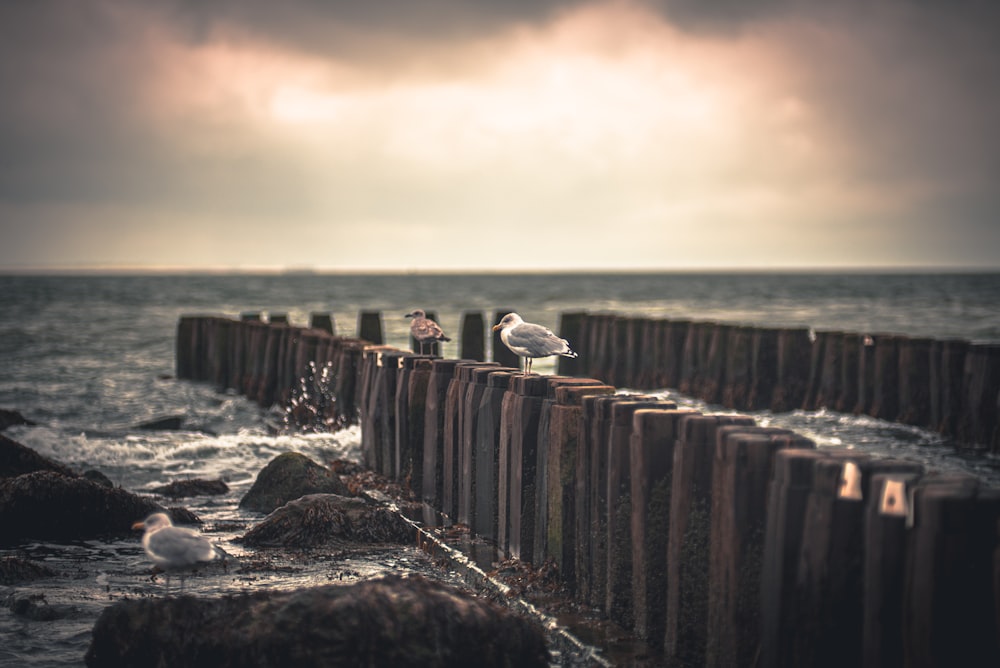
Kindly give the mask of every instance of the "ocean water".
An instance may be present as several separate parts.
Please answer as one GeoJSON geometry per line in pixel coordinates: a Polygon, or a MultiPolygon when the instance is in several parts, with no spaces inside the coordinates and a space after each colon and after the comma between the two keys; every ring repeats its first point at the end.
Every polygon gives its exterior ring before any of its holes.
{"type": "MultiPolygon", "coordinates": [[[[560,312],[580,310],[737,323],[965,339],[977,342],[1000,342],[1000,274],[692,274],[371,275],[283,274],[279,275],[0,276],[0,408],[19,411],[38,426],[9,428],[4,434],[80,470],[98,469],[119,485],[137,492],[184,478],[223,478],[232,490],[224,496],[181,501],[200,515],[226,549],[238,557],[244,552],[232,540],[253,520],[235,507],[260,469],[278,453],[297,450],[319,461],[359,457],[360,434],[356,428],[332,434],[275,434],[268,428],[281,416],[234,394],[221,394],[208,386],[174,379],[174,341],[178,319],[187,313],[237,317],[244,311],[286,314],[293,325],[307,325],[312,312],[332,313],[339,334],[354,335],[359,310],[381,310],[387,343],[406,348],[409,322],[402,316],[414,308],[436,311],[440,324],[456,341],[444,345],[443,356],[456,357],[460,318],[465,311],[517,310],[525,319],[557,329],[560,312]],[[191,428],[181,431],[148,431],[136,428],[141,422],[181,414],[191,428]]],[[[75,567],[80,575],[32,585],[30,591],[42,591],[50,604],[70,605],[74,614],[58,622],[25,621],[0,605],[0,665],[81,665],[95,617],[112,599],[156,594],[137,535],[136,540],[63,546],[34,544],[2,549],[0,555],[18,554],[49,563],[62,572],[75,567]]],[[[754,415],[760,424],[789,427],[825,446],[841,446],[921,461],[934,469],[970,471],[1000,485],[1000,461],[981,453],[961,451],[933,432],[857,416],[821,411],[754,415]]],[[[319,563],[265,576],[210,575],[190,585],[198,593],[218,593],[264,586],[287,587],[398,566],[391,560],[377,564],[319,563]]],[[[663,388],[658,393],[709,412],[719,411],[663,388]]],[[[540,360],[534,370],[551,374],[553,362],[540,360]]],[[[399,559],[420,561],[420,554],[401,554],[399,559]]],[[[0,587],[1,600],[12,588],[0,587]]]]}

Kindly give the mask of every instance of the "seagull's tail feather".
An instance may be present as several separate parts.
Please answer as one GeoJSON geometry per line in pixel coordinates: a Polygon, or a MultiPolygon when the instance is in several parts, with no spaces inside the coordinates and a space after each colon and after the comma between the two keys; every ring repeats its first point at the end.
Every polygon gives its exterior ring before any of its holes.
{"type": "Polygon", "coordinates": [[[439,341],[450,342],[452,339],[446,336],[442,336],[438,338],[439,341]]]}
{"type": "Polygon", "coordinates": [[[567,350],[567,351],[559,353],[561,356],[569,358],[578,358],[579,356],[577,353],[571,350],[567,350]]]}

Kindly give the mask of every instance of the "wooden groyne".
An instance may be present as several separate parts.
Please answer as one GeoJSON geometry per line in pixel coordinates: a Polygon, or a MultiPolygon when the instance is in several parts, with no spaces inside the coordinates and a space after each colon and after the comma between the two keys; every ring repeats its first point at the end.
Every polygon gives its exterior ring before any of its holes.
{"type": "Polygon", "coordinates": [[[560,334],[569,339],[580,354],[579,360],[560,360],[559,373],[599,377],[614,385],[634,389],[675,388],[686,395],[736,410],[747,411],[770,409],[775,412],[827,409],[850,414],[860,414],[934,430],[960,443],[1000,454],[1000,344],[975,344],[957,339],[915,338],[897,334],[814,331],[807,328],[771,328],[698,321],[657,319],[603,314],[564,313],[560,334]]]}
{"type": "MultiPolygon", "coordinates": [[[[281,401],[311,362],[336,368],[337,410],[360,420],[365,463],[387,476],[407,483],[417,497],[495,543],[502,552],[538,566],[552,564],[571,595],[643,639],[665,666],[1000,666],[1000,491],[971,476],[935,473],[911,462],[877,458],[846,448],[816,448],[810,440],[788,430],[758,427],[751,417],[702,414],[653,396],[620,393],[602,376],[526,376],[511,366],[471,359],[443,359],[291,325],[194,317],[180,320],[177,343],[177,375],[231,387],[261,401],[281,401]]],[[[677,380],[725,396],[745,386],[747,396],[807,397],[813,380],[798,388],[802,349],[774,346],[770,377],[739,372],[720,361],[732,331],[690,322],[700,333],[690,341],[697,367],[686,367],[689,341],[658,337],[644,327],[603,323],[599,334],[627,343],[608,347],[587,336],[578,361],[621,382],[659,373],[673,366],[677,380]],[[629,341],[657,341],[654,368],[646,356],[623,360],[621,352],[640,349],[629,341]]],[[[885,368],[892,360],[872,354],[874,368],[885,368]]],[[[775,330],[775,343],[796,336],[775,330]]]]}

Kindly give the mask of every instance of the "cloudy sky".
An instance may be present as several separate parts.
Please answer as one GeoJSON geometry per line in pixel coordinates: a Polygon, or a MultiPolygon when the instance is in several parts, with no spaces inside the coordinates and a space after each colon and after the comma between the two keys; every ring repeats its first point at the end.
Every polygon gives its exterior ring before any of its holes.
{"type": "Polygon", "coordinates": [[[32,0],[0,3],[0,271],[78,268],[310,268],[336,270],[630,269],[901,267],[1000,268],[1000,60],[998,3],[978,0],[678,0],[379,0],[159,0],[32,0]]]}

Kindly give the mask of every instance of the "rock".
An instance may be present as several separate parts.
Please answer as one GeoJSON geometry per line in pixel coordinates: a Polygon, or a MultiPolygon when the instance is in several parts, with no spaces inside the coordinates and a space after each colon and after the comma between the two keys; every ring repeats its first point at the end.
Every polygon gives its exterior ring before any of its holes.
{"type": "Polygon", "coordinates": [[[188,479],[175,481],[163,486],[157,487],[149,491],[153,493],[173,498],[179,498],[203,495],[218,495],[227,493],[230,489],[223,480],[188,479]]]}
{"type": "Polygon", "coordinates": [[[188,597],[121,601],[105,609],[96,623],[85,659],[87,666],[210,666],[221,668],[240,666],[292,666],[301,667],[342,665],[416,667],[473,666],[484,668],[549,666],[549,658],[541,627],[488,601],[424,578],[392,576],[345,586],[329,585],[292,591],[269,591],[219,598],[188,597]]]}
{"type": "Polygon", "coordinates": [[[182,429],[186,417],[182,415],[174,415],[158,418],[135,425],[134,429],[140,430],[167,431],[174,431],[182,429]]]}
{"type": "Polygon", "coordinates": [[[282,453],[271,461],[259,473],[252,487],[239,503],[240,508],[266,513],[270,512],[288,502],[309,494],[336,494],[348,497],[349,493],[346,486],[333,471],[314,462],[301,453],[282,453]]]}
{"type": "Polygon", "coordinates": [[[331,494],[313,494],[290,502],[275,510],[259,524],[245,534],[242,541],[246,545],[257,546],[305,548],[356,543],[411,543],[414,539],[413,530],[395,514],[386,509],[357,498],[352,498],[331,494]]]}
{"type": "Polygon", "coordinates": [[[87,470],[82,474],[84,478],[88,480],[104,487],[111,488],[115,486],[111,480],[105,475],[99,471],[95,470],[87,470]]]}
{"type": "Polygon", "coordinates": [[[11,426],[25,425],[28,426],[35,426],[36,423],[23,417],[19,412],[5,409],[0,409],[0,432],[11,426]]]}
{"type": "Polygon", "coordinates": [[[107,488],[80,477],[73,477],[50,471],[38,471],[12,478],[0,479],[0,544],[10,544],[29,539],[61,541],[130,534],[132,522],[142,519],[153,512],[165,510],[149,498],[139,496],[120,488],[107,488]]]}
{"type": "Polygon", "coordinates": [[[67,605],[50,605],[43,594],[26,594],[15,592],[6,597],[4,601],[5,606],[9,608],[14,615],[33,621],[52,621],[64,618],[77,611],[74,607],[67,605]]]}
{"type": "Polygon", "coordinates": [[[5,436],[0,433],[0,478],[9,478],[36,471],[54,471],[69,476],[76,475],[71,469],[56,461],[42,455],[31,449],[5,436]]]}
{"type": "Polygon", "coordinates": [[[8,585],[55,576],[56,572],[43,565],[19,557],[9,556],[0,558],[0,584],[8,585]]]}

